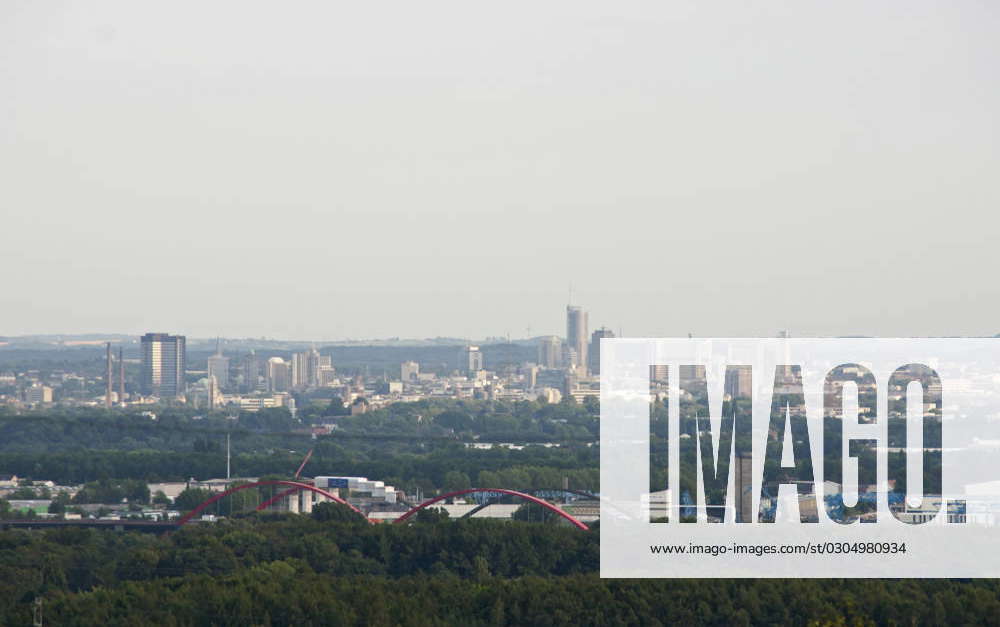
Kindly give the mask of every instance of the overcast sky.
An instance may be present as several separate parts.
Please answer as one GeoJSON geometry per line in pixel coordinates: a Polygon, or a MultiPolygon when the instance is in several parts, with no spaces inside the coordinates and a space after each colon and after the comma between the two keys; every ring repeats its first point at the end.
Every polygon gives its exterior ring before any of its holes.
{"type": "Polygon", "coordinates": [[[241,2],[3,2],[0,14],[0,334],[162,331],[199,336],[263,336],[298,339],[562,334],[570,283],[574,302],[589,309],[591,329],[604,323],[631,336],[771,336],[783,328],[798,336],[992,334],[1000,331],[997,239],[1000,192],[1000,9],[995,2],[536,2],[241,2]]]}

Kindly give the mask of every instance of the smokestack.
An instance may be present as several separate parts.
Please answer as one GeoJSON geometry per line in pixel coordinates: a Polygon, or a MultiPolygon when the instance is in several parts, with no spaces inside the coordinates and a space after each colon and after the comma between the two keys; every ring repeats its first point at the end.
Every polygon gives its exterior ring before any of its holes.
{"type": "Polygon", "coordinates": [[[113,374],[112,355],[111,343],[109,341],[106,345],[106,389],[105,402],[106,408],[111,408],[112,404],[112,391],[113,387],[112,378],[113,374]]]}
{"type": "Polygon", "coordinates": [[[118,355],[119,377],[119,382],[118,399],[119,405],[123,405],[125,397],[125,370],[123,356],[123,348],[120,346],[118,355]]]}

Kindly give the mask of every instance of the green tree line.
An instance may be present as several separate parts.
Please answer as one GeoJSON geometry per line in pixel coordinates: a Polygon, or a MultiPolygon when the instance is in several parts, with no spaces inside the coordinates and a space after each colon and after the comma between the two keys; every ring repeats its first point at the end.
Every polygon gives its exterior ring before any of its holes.
{"type": "Polygon", "coordinates": [[[165,536],[80,529],[0,532],[0,624],[29,624],[33,600],[43,598],[47,621],[59,625],[197,624],[398,625],[646,625],[689,624],[734,625],[996,624],[1000,615],[1000,585],[997,581],[907,580],[603,580],[598,577],[599,528],[586,533],[564,525],[475,520],[448,521],[429,514],[411,525],[369,525],[344,513],[338,505],[326,504],[311,516],[256,515],[188,528],[165,536]]]}

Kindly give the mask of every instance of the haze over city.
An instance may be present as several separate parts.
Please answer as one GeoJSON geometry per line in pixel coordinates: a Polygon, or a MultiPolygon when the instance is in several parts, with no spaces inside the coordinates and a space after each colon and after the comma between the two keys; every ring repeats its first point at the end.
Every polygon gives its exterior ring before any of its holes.
{"type": "Polygon", "coordinates": [[[329,340],[346,338],[532,336],[559,332],[569,289],[593,317],[630,336],[770,336],[784,328],[801,335],[993,335],[1000,288],[981,274],[996,265],[998,138],[997,15],[989,4],[783,2],[767,9],[694,3],[609,5],[595,2],[515,3],[489,9],[448,1],[343,8],[310,2],[309,10],[275,19],[273,5],[252,2],[147,6],[111,1],[97,5],[8,3],[0,11],[0,163],[5,175],[0,191],[3,333],[141,333],[156,328],[189,335],[329,340]]]}

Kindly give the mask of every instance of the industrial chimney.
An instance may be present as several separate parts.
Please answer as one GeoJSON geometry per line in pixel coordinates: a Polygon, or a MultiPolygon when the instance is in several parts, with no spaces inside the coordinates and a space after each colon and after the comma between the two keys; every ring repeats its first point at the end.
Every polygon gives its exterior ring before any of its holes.
{"type": "Polygon", "coordinates": [[[106,348],[106,387],[105,402],[106,408],[112,408],[112,395],[113,383],[112,381],[113,373],[112,354],[111,343],[107,341],[106,348]]]}
{"type": "Polygon", "coordinates": [[[119,405],[124,405],[125,397],[125,370],[123,356],[123,348],[119,346],[118,361],[119,378],[118,399],[119,405]]]}

